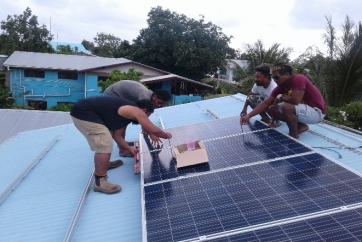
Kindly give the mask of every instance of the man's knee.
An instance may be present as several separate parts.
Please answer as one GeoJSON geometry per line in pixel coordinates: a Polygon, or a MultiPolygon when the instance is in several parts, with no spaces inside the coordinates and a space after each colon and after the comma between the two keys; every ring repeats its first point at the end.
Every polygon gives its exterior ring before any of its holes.
{"type": "Polygon", "coordinates": [[[277,112],[278,114],[279,109],[278,111],[278,106],[276,105],[273,105],[269,106],[269,107],[266,111],[268,112],[266,113],[270,113],[269,114],[274,116],[277,112]]]}
{"type": "Polygon", "coordinates": [[[282,102],[284,103],[279,104],[281,109],[281,112],[284,114],[295,114],[295,106],[293,104],[282,102]]]}

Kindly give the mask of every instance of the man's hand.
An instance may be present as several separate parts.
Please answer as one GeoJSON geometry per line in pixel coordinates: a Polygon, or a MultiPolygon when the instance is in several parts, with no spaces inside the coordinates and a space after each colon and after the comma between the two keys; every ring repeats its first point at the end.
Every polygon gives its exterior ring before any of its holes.
{"type": "Polygon", "coordinates": [[[151,135],[153,134],[149,135],[149,138],[150,136],[152,146],[155,147],[161,146],[162,142],[160,138],[155,135],[151,135]]]}
{"type": "Polygon", "coordinates": [[[168,139],[172,138],[172,134],[168,132],[164,132],[166,133],[166,139],[168,139]]]}
{"type": "Polygon", "coordinates": [[[138,157],[137,159],[139,151],[138,148],[134,147],[132,147],[130,146],[128,150],[129,150],[129,153],[133,156],[136,161],[137,161],[138,157]]]}
{"type": "Polygon", "coordinates": [[[247,115],[247,111],[243,109],[240,114],[240,117],[242,117],[246,115],[247,115]]]}
{"type": "Polygon", "coordinates": [[[247,115],[240,117],[240,124],[243,125],[247,123],[248,122],[249,122],[250,117],[249,117],[248,113],[247,115]]]}

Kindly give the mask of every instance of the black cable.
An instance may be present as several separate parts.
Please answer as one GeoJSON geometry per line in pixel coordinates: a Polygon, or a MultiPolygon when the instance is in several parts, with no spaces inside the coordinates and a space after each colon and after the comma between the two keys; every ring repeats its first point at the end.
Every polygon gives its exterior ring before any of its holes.
{"type": "Polygon", "coordinates": [[[333,148],[337,148],[335,147],[330,148],[332,147],[311,147],[314,148],[324,149],[335,152],[336,154],[337,152],[338,158],[339,159],[343,158],[342,157],[341,153],[337,151],[332,149],[333,148]]]}

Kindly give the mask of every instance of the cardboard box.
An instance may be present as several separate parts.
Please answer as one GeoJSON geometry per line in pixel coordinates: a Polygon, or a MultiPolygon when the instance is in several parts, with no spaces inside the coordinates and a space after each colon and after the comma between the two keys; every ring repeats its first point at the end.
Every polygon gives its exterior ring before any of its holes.
{"type": "Polygon", "coordinates": [[[208,162],[208,157],[206,149],[202,141],[196,141],[191,143],[179,145],[174,148],[174,152],[176,156],[177,166],[177,168],[179,168],[208,162]]]}

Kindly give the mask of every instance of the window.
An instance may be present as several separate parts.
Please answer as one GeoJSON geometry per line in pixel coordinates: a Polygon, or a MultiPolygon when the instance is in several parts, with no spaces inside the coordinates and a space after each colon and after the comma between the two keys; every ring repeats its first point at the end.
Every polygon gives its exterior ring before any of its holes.
{"type": "Polygon", "coordinates": [[[73,71],[59,71],[58,74],[58,79],[65,79],[74,80],[78,80],[78,73],[73,71]]]}
{"type": "Polygon", "coordinates": [[[44,78],[45,76],[45,72],[42,70],[29,69],[25,69],[24,72],[24,77],[39,78],[44,78]]]}
{"type": "Polygon", "coordinates": [[[28,100],[28,106],[29,106],[34,109],[39,110],[46,110],[47,108],[47,103],[46,101],[36,100],[28,100]]]}

